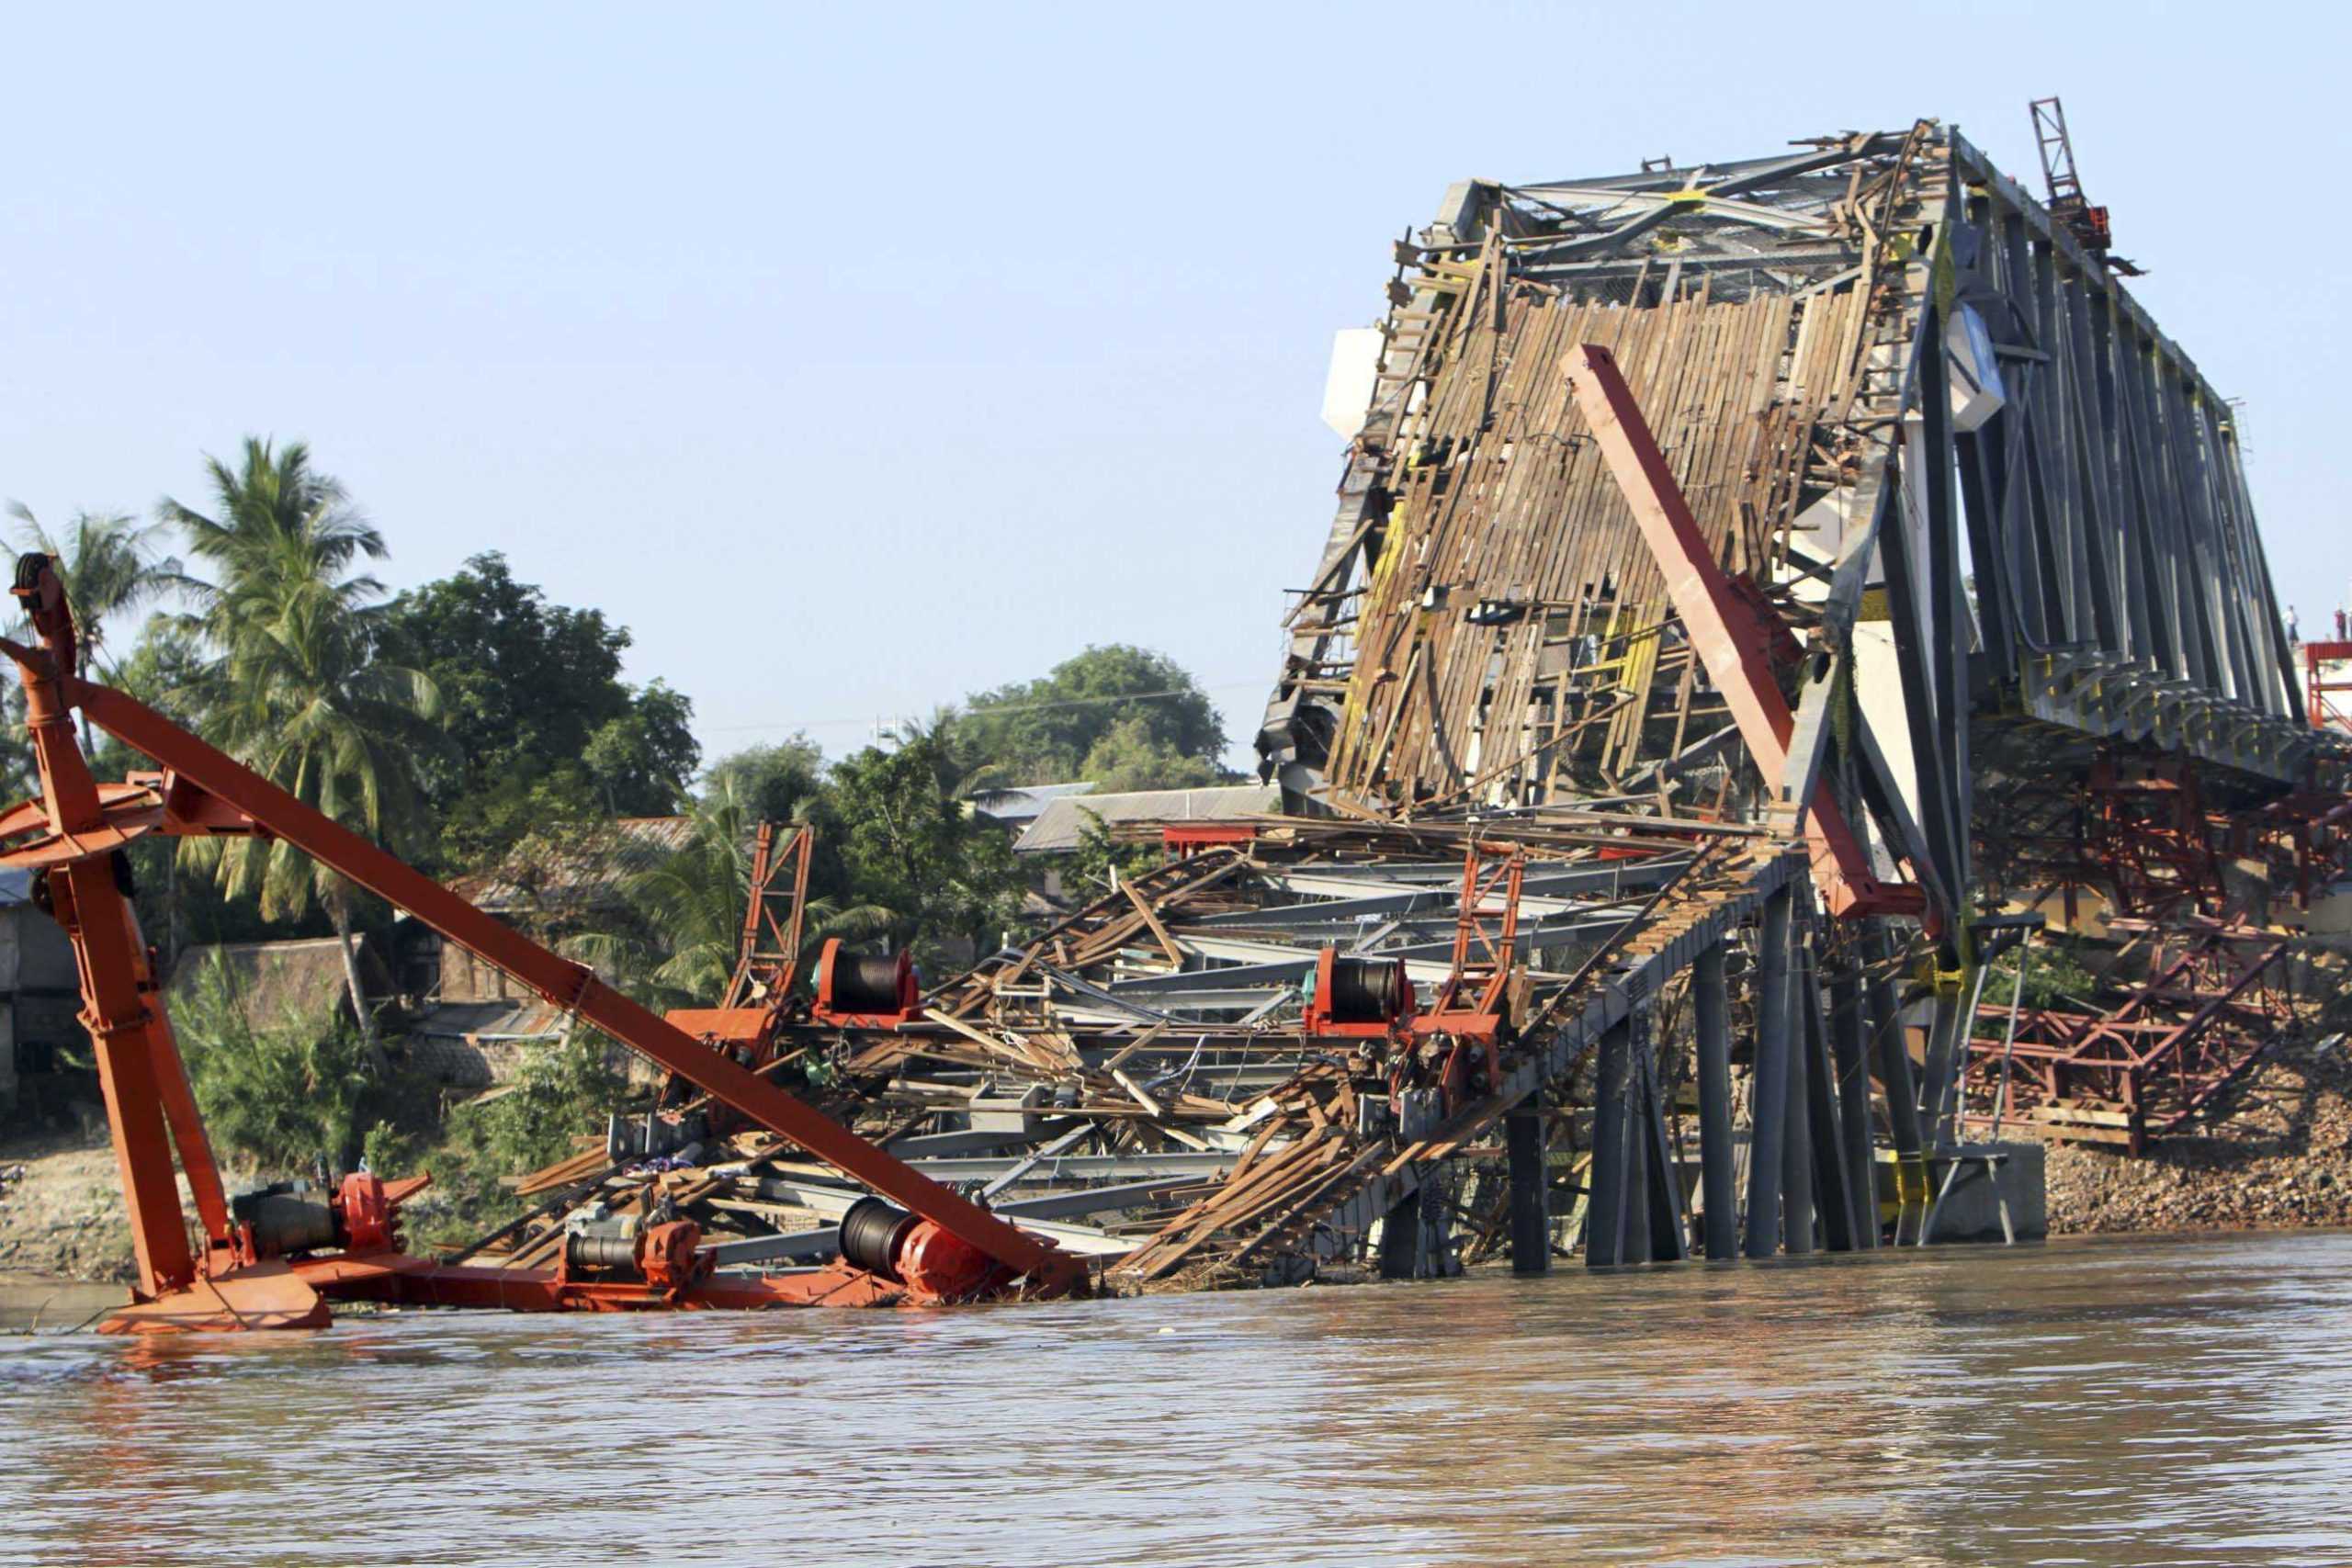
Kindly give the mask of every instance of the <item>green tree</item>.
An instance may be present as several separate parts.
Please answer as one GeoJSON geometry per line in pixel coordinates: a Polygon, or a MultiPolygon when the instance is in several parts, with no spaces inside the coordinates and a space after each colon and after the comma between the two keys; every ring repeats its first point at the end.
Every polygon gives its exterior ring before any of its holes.
{"type": "MultiPolygon", "coordinates": [[[[161,555],[153,544],[162,524],[142,525],[128,514],[78,512],[62,536],[52,535],[23,502],[10,502],[7,511],[20,522],[16,535],[20,548],[48,554],[74,615],[83,669],[104,680],[119,683],[119,672],[110,655],[110,622],[175,589],[184,581],[179,560],[161,555]]],[[[82,718],[84,750],[94,754],[96,748],[87,715],[82,718]]]]}
{"type": "Polygon", "coordinates": [[[1078,770],[1078,776],[1093,783],[1102,793],[1207,787],[1220,783],[1225,774],[1213,761],[1181,751],[1152,734],[1146,719],[1138,714],[1122,718],[1095,741],[1078,770]]]}
{"type": "Polygon", "coordinates": [[[678,998],[714,1006],[726,990],[735,964],[750,881],[754,826],[741,798],[729,787],[708,793],[695,807],[690,833],[684,845],[639,870],[629,880],[629,894],[661,950],[649,976],[655,986],[678,998]]]}
{"type": "MultiPolygon", "coordinates": [[[[179,840],[151,834],[127,847],[134,869],[142,928],[161,941],[166,973],[187,940],[214,942],[255,940],[270,933],[253,901],[231,898],[212,877],[180,875],[179,840]]],[[[199,736],[212,733],[220,671],[200,633],[179,616],[159,612],[149,615],[128,655],[116,664],[113,685],[199,736]]],[[[151,764],[112,737],[102,737],[92,763],[98,777],[111,780],[151,764]]]]}
{"type": "MultiPolygon", "coordinates": [[[[580,943],[581,954],[614,982],[636,992],[650,1005],[714,1005],[726,991],[737,963],[750,886],[758,818],[740,773],[730,773],[716,780],[695,805],[686,841],[669,852],[639,849],[628,856],[625,871],[628,910],[580,943]]],[[[803,958],[829,937],[861,938],[888,932],[894,919],[886,908],[852,903],[812,886],[803,904],[803,958]]]]}
{"type": "Polygon", "coordinates": [[[653,815],[673,811],[684,795],[698,756],[690,730],[688,700],[658,682],[637,694],[619,678],[630,635],[597,612],[549,604],[542,589],[516,581],[502,554],[474,556],[460,571],[398,596],[388,614],[389,637],[400,660],[427,672],[442,694],[449,749],[424,765],[426,800],[439,829],[435,863],[447,868],[494,862],[535,829],[551,822],[603,815],[653,815]]]}
{"type": "Polygon", "coordinates": [[[778,743],[748,748],[723,758],[710,767],[705,784],[706,798],[729,790],[742,801],[751,821],[806,825],[813,829],[805,931],[848,936],[865,921],[854,910],[877,908],[853,889],[841,850],[844,830],[825,760],[817,745],[804,735],[778,743]],[[850,925],[837,928],[827,925],[839,919],[850,925]]]}
{"type": "Polygon", "coordinates": [[[725,788],[741,797],[754,819],[782,823],[811,820],[822,807],[826,785],[824,759],[818,745],[805,735],[797,735],[786,741],[743,749],[718,760],[708,770],[705,793],[714,795],[725,788]]]}
{"type": "Polygon", "coordinates": [[[475,1173],[493,1179],[481,1184],[495,1191],[494,1178],[541,1168],[573,1154],[577,1137],[598,1131],[607,1114],[624,1104],[628,1095],[628,1078],[612,1065],[615,1050],[600,1033],[585,1030],[552,1045],[527,1048],[505,1093],[460,1108],[452,1117],[453,1144],[475,1173]]]}
{"type": "Polygon", "coordinates": [[[294,1016],[255,1022],[233,974],[217,951],[175,1009],[175,1031],[185,1055],[193,1089],[212,1137],[274,1171],[302,1169],[317,1159],[339,1169],[350,1168],[359,1151],[361,1123],[371,1096],[364,1042],[340,1017],[325,1025],[294,1016]]]}
{"type": "Polygon", "coordinates": [[[691,733],[692,701],[658,679],[631,695],[628,709],[597,728],[582,750],[582,761],[605,811],[614,817],[667,815],[676,812],[687,795],[688,784],[699,762],[699,746],[691,733]]]}
{"type": "Polygon", "coordinates": [[[2101,986],[2098,976],[2084,964],[2082,943],[2064,935],[2023,945],[1996,962],[1986,976],[1979,1000],[1984,1005],[2008,1008],[2017,995],[2021,972],[2024,978],[2024,1008],[2093,1007],[2101,986]]]}
{"type": "Polygon", "coordinates": [[[160,613],[149,615],[129,654],[114,667],[110,682],[183,727],[202,733],[210,727],[210,705],[217,700],[220,670],[206,647],[200,629],[179,616],[160,613]]]}
{"type": "Polygon", "coordinates": [[[32,750],[26,741],[27,703],[20,681],[10,674],[0,674],[0,793],[9,804],[29,797],[39,790],[39,776],[32,750]]]}
{"type": "MultiPolygon", "coordinates": [[[[162,514],[186,531],[193,552],[215,568],[218,582],[192,586],[200,609],[196,622],[219,657],[214,739],[240,761],[326,816],[396,847],[415,827],[416,760],[432,744],[425,720],[437,709],[437,691],[426,674],[382,657],[386,607],[375,577],[345,574],[356,559],[385,555],[383,536],[354,509],[338,483],[311,468],[307,446],[248,439],[238,470],[209,457],[217,516],[165,499],[162,514]]],[[[354,934],[355,886],[281,840],[197,838],[184,840],[192,860],[211,860],[224,888],[257,895],[264,918],[291,917],[322,906],[339,940],[354,1012],[371,1059],[383,1065],[376,1027],[360,981],[354,934]]]]}
{"type": "Polygon", "coordinates": [[[837,818],[844,874],[857,902],[891,910],[893,932],[915,949],[919,959],[937,960],[944,944],[957,941],[982,949],[1016,918],[1023,881],[1003,834],[973,818],[961,799],[970,786],[971,770],[952,729],[910,730],[894,749],[869,748],[840,761],[831,771],[831,810],[837,818]]]}
{"type": "Polygon", "coordinates": [[[1124,723],[1139,730],[1140,741],[1120,743],[1126,750],[1140,743],[1154,754],[1193,759],[1214,767],[1227,746],[1221,721],[1193,677],[1166,655],[1125,645],[1094,646],[1056,666],[1046,677],[972,694],[964,712],[951,719],[965,752],[1009,784],[1059,782],[1087,776],[1082,771],[1094,749],[1124,723]]]}

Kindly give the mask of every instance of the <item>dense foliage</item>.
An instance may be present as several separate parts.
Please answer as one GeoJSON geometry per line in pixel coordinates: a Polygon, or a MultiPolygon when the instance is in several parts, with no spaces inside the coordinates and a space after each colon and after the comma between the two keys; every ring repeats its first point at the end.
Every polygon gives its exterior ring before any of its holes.
{"type": "Polygon", "coordinates": [[[685,796],[699,757],[689,700],[657,681],[639,691],[621,681],[621,658],[631,637],[598,612],[552,604],[537,586],[517,582],[502,554],[474,556],[458,572],[398,596],[386,610],[387,639],[404,661],[427,674],[440,694],[448,745],[424,762],[422,783],[426,808],[436,829],[432,859],[445,869],[482,863],[507,852],[537,824],[594,816],[648,816],[673,813],[685,796]]]}
{"type": "Polygon", "coordinates": [[[365,1128],[384,1111],[385,1080],[370,1073],[366,1045],[354,1027],[339,1015],[330,1022],[297,1016],[254,1019],[232,976],[217,953],[176,1002],[173,1024],[208,1131],[217,1145],[274,1171],[347,1168],[359,1157],[365,1128]]]}
{"type": "Polygon", "coordinates": [[[2100,983],[2097,976],[2083,964],[2077,942],[2061,935],[2018,949],[1995,963],[1985,974],[1981,1003],[2007,1007],[2018,995],[2020,973],[2024,979],[2022,1005],[2029,1009],[2094,1005],[2100,983]]]}
{"type": "Polygon", "coordinates": [[[536,1169],[574,1154],[579,1137],[603,1132],[605,1114],[627,1099],[627,1082],[612,1063],[612,1045],[584,1032],[558,1045],[538,1048],[526,1055],[514,1080],[499,1092],[460,1109],[451,1120],[452,1145],[467,1156],[466,1164],[480,1173],[499,1174],[536,1169]]]}
{"type": "Polygon", "coordinates": [[[967,810],[963,799],[970,775],[951,739],[938,733],[911,733],[895,749],[870,748],[837,763],[831,775],[830,809],[838,826],[840,851],[848,881],[864,901],[892,912],[891,934],[914,949],[919,964],[962,958],[994,948],[1017,916],[1023,879],[1005,837],[967,810]]]}
{"type": "MultiPolygon", "coordinates": [[[[152,525],[115,513],[83,513],[54,534],[18,507],[19,543],[56,557],[95,671],[350,827],[446,877],[489,874],[535,907],[511,916],[656,1007],[716,1003],[733,972],[758,824],[806,825],[813,834],[803,957],[830,937],[912,949],[928,977],[942,978],[1004,939],[1038,877],[1012,857],[1008,832],[972,807],[975,791],[1011,784],[1090,780],[1105,792],[1216,784],[1226,739],[1219,718],[1190,675],[1164,655],[1123,645],[1090,648],[1037,678],[985,691],[885,742],[831,760],[804,736],[734,752],[702,771],[690,700],[658,681],[638,687],[622,679],[630,634],[599,611],[556,604],[494,551],[394,597],[368,569],[389,553],[386,537],[302,445],[248,439],[232,462],[208,458],[202,502],[162,502],[152,525]],[[591,905],[563,908],[557,886],[585,866],[600,893],[591,905]],[[622,831],[627,818],[687,817],[683,836],[622,831]]],[[[467,1224],[511,1206],[499,1178],[568,1155],[628,1091],[602,1040],[532,1054],[514,1080],[445,1116],[449,1090],[403,1074],[399,1016],[377,1017],[361,982],[359,939],[389,931],[395,913],[278,841],[146,839],[130,848],[141,921],[166,964],[191,945],[334,932],[341,940],[347,1005],[311,1018],[262,1018],[217,963],[177,1001],[179,1032],[207,1121],[223,1149],[277,1174],[353,1165],[433,1168],[444,1213],[467,1224]]],[[[1080,889],[1136,859],[1096,829],[1062,869],[1080,889]]],[[[85,737],[101,777],[148,765],[102,734],[85,737]]],[[[22,748],[1,748],[6,784],[21,795],[32,783],[22,748]]],[[[22,721],[17,683],[0,682],[0,722],[22,721]]]]}
{"type": "MultiPolygon", "coordinates": [[[[311,467],[307,447],[248,439],[238,469],[210,458],[213,515],[166,498],[162,513],[187,533],[192,551],[216,573],[216,580],[183,579],[179,587],[198,607],[182,624],[198,634],[216,657],[198,680],[208,694],[212,738],[239,761],[323,815],[397,850],[416,835],[416,761],[435,738],[425,723],[438,712],[438,693],[426,676],[387,657],[381,582],[352,566],[388,554],[381,534],[356,511],[336,481],[311,467]]],[[[224,889],[255,897],[265,919],[324,911],[340,940],[353,1015],[372,1060],[382,1063],[375,1020],[363,992],[354,943],[357,892],[344,877],[280,840],[242,836],[185,840],[180,860],[214,870],[224,889]]]]}
{"type": "Polygon", "coordinates": [[[986,764],[994,782],[1017,784],[1093,779],[1106,789],[1178,787],[1214,781],[1227,743],[1220,719],[1191,675],[1165,655],[1125,645],[1091,647],[1039,678],[976,694],[950,722],[966,754],[986,764]]]}

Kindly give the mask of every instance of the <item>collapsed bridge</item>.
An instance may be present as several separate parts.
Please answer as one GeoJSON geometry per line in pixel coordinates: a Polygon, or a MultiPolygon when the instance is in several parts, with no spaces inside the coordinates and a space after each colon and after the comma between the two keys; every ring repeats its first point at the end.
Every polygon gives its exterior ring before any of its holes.
{"type": "MultiPolygon", "coordinates": [[[[9,814],[6,855],[107,908],[106,831],[277,832],[374,886],[672,1074],[659,1109],[524,1182],[532,1211],[448,1258],[400,1248],[397,1192],[369,1177],[269,1235],[198,1181],[204,1247],[141,1260],[150,1321],[220,1327],[222,1284],[299,1289],[278,1316],[317,1322],[322,1293],[584,1310],[907,1302],[1454,1272],[1491,1253],[1536,1272],[1565,1250],[1596,1264],[1860,1248],[2036,1226],[2032,1147],[1998,1141],[2004,1124],[2138,1148],[2198,1123],[2263,1053],[2313,1012],[2298,942],[2346,874],[2352,739],[2311,719],[2248,500],[2232,410],[2123,289],[2104,227],[2038,205],[1951,130],[1925,119],[1900,132],[1816,138],[1776,157],[1521,186],[1465,182],[1395,255],[1385,321],[1342,338],[1332,382],[1349,437],[1337,514],[1285,626],[1286,649],[1256,742],[1281,813],[1119,825],[1112,836],[1158,863],[927,990],[900,954],[802,953],[808,831],[763,835],[734,978],[718,1005],[647,1017],[607,987],[259,789],[225,761],[74,672],[73,626],[40,557],[20,565],[19,595],[42,607],[45,650],[17,648],[55,796],[9,814]],[[74,705],[174,769],[98,790],[71,744],[74,705]],[[2025,999],[2037,954],[2076,942],[2090,994],[2025,999]]],[[[117,1149],[159,1247],[181,1228],[169,1168],[209,1166],[135,945],[109,914],[76,940],[129,955],[85,993],[152,1103],[117,1149]]]]}
{"type": "MultiPolygon", "coordinates": [[[[1996,1142],[2003,1122],[2136,1147],[2189,1125],[2310,1007],[2283,938],[2248,924],[2310,907],[2344,871],[2346,740],[2309,723],[2243,476],[2233,410],[2129,296],[2097,226],[2038,204],[1950,129],[1926,120],[1896,133],[1817,138],[1781,156],[1523,186],[1465,182],[1396,254],[1384,322],[1340,337],[1328,406],[1346,411],[1339,509],[1297,604],[1258,744],[1281,816],[1118,828],[1167,861],[885,1021],[790,1016],[772,1048],[836,1063],[835,1112],[1007,1210],[1053,1215],[1117,1285],[1148,1289],[1312,1277],[1445,1274],[1499,1248],[1535,1269],[1568,1243],[1595,1263],[1860,1247],[2031,1223],[2030,1150],[1996,1142]],[[2030,963],[2090,907],[2128,941],[2098,955],[2097,996],[2024,1009],[2030,963]],[[2008,1006],[1983,994],[2010,964],[2008,1006]]],[[[835,1211],[846,1199],[772,1145],[715,1177],[835,1211]]],[[[778,1218],[745,1255],[823,1257],[826,1235],[778,1218]]]]}
{"type": "Polygon", "coordinates": [[[1856,782],[1894,812],[1894,845],[1950,891],[1966,886],[1971,720],[2034,719],[2080,739],[2145,741],[2270,784],[2297,781],[2324,742],[2305,719],[2240,462],[2233,412],[2093,254],[1956,133],[1925,121],[1905,133],[1832,139],[1779,158],[1524,186],[1456,186],[1419,244],[1400,244],[1387,321],[1344,347],[1372,387],[1320,562],[1289,620],[1289,649],[1258,746],[1298,795],[1380,811],[1469,802],[1529,807],[1601,795],[1746,788],[1719,758],[1732,734],[1567,392],[1562,365],[1577,344],[1601,343],[1623,367],[1713,552],[1728,571],[1771,593],[1787,626],[1815,647],[1798,706],[1840,721],[1856,782]]]}

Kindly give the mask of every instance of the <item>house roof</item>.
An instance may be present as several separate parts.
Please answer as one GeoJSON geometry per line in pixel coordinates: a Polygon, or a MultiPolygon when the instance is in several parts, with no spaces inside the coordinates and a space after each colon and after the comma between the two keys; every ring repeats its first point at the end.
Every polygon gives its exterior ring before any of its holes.
{"type": "MultiPolygon", "coordinates": [[[[181,952],[166,987],[167,999],[175,1009],[193,998],[206,970],[217,960],[225,966],[245,1017],[259,1028],[292,1021],[312,1021],[347,1008],[347,991],[339,939],[326,937],[279,942],[194,945],[181,952]]],[[[390,980],[369,943],[360,942],[357,959],[363,987],[375,997],[390,994],[390,980]]]]}
{"type": "Polygon", "coordinates": [[[612,908],[625,902],[627,881],[650,858],[682,850],[691,840],[694,823],[690,817],[620,818],[568,841],[557,842],[536,837],[525,840],[498,868],[452,879],[450,888],[481,908],[493,914],[537,914],[612,908]]]}
{"type": "Polygon", "coordinates": [[[399,1045],[408,1065],[444,1083],[465,1088],[483,1088],[513,1081],[533,1046],[562,1040],[569,1032],[569,1020],[561,1010],[543,1002],[509,1000],[444,1004],[432,1009],[407,1028],[399,1045]]]}
{"type": "Polygon", "coordinates": [[[1080,781],[1032,785],[993,787],[976,791],[967,796],[976,813],[1002,824],[1012,825],[1030,823],[1054,800],[1090,793],[1096,787],[1091,781],[1080,781]]]}
{"type": "Polygon", "coordinates": [[[1279,807],[1279,785],[1251,784],[1204,788],[1092,795],[1052,799],[1014,842],[1015,853],[1063,852],[1080,846],[1091,816],[1104,823],[1221,820],[1271,811],[1279,807]]]}
{"type": "Polygon", "coordinates": [[[413,1035],[461,1039],[476,1043],[491,1042],[559,1040],[569,1032],[569,1019],[561,1009],[537,1000],[492,1000],[488,1001],[444,1003],[430,1009],[408,1026],[407,1032],[413,1035]]]}

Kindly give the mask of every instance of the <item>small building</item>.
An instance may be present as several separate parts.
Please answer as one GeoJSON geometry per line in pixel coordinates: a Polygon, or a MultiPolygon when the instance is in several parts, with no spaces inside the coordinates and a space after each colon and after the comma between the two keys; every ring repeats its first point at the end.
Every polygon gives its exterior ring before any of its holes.
{"type": "MultiPolygon", "coordinates": [[[[401,991],[410,1015],[405,1032],[408,1060],[442,1082],[459,1088],[483,1088],[510,1081],[529,1049],[559,1044],[571,1034],[572,1020],[502,971],[421,922],[404,917],[394,926],[393,945],[401,991]]],[[[560,845],[528,840],[499,868],[454,880],[451,888],[485,912],[546,943],[601,929],[628,906],[628,880],[662,857],[685,847],[693,834],[693,818],[677,816],[615,819],[560,845]]]]}
{"type": "Polygon", "coordinates": [[[1068,852],[1079,849],[1093,819],[1110,828],[1121,823],[1230,819],[1279,810],[1280,788],[1276,784],[1252,783],[1197,788],[1060,796],[1049,799],[1012,845],[1015,853],[1026,855],[1068,852]]]}
{"type": "MultiPolygon", "coordinates": [[[[266,1030],[293,1024],[330,1027],[335,1020],[354,1018],[340,938],[329,936],[285,941],[191,945],[181,952],[165,986],[166,1008],[176,1014],[192,1005],[216,965],[224,976],[239,1010],[252,1028],[266,1030]]],[[[354,940],[361,988],[372,1010],[380,1010],[394,999],[392,978],[375,938],[363,934],[354,940]]]]}
{"type": "Polygon", "coordinates": [[[41,1085],[63,1072],[67,1060],[77,1055],[87,1038],[79,1021],[78,973],[69,937],[58,924],[30,899],[31,873],[26,869],[0,870],[0,1119],[15,1114],[20,1096],[38,1102],[41,1085]]]}

